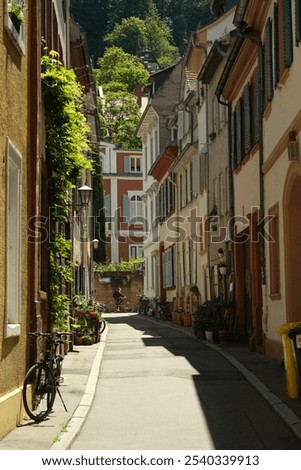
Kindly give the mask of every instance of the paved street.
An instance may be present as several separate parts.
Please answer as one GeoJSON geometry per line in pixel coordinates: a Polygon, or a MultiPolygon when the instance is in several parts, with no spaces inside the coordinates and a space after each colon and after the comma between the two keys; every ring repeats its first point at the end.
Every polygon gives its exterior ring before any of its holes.
{"type": "Polygon", "coordinates": [[[301,449],[301,443],[256,390],[227,359],[216,351],[178,329],[163,322],[156,322],[146,317],[129,314],[108,314],[109,330],[93,405],[80,433],[70,449],[121,449],[125,450],[136,449],[177,449],[181,450],[194,449],[222,449],[226,450],[263,449],[301,449]]]}

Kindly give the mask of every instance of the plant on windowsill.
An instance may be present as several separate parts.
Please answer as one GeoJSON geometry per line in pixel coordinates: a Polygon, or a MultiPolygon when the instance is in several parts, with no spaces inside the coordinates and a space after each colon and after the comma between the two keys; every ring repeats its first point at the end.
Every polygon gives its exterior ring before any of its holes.
{"type": "Polygon", "coordinates": [[[21,27],[22,22],[24,21],[24,10],[23,12],[24,6],[24,2],[21,0],[10,0],[8,3],[8,13],[13,24],[17,32],[19,32],[21,27]]]}

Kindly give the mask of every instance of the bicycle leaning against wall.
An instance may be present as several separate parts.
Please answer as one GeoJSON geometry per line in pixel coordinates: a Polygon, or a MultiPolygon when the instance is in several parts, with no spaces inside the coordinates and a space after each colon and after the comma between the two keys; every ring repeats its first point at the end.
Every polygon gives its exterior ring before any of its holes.
{"type": "Polygon", "coordinates": [[[59,395],[66,412],[67,410],[59,389],[59,385],[63,382],[63,378],[61,377],[62,365],[64,357],[58,352],[59,346],[66,342],[66,337],[72,335],[64,332],[41,333],[39,332],[31,332],[28,336],[38,339],[44,339],[45,341],[41,360],[33,365],[28,371],[25,377],[23,385],[23,402],[25,410],[29,417],[35,421],[40,422],[45,419],[52,410],[57,391],[59,395]]]}

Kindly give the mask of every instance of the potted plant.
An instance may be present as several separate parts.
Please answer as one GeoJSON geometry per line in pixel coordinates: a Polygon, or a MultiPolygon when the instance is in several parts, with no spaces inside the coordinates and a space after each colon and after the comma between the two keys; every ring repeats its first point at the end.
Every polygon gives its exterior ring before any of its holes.
{"type": "Polygon", "coordinates": [[[75,319],[75,323],[74,323],[71,325],[74,332],[74,343],[75,345],[79,345],[83,344],[83,337],[86,332],[86,331],[88,324],[86,318],[82,317],[75,319]]]}
{"type": "Polygon", "coordinates": [[[215,317],[211,301],[207,301],[202,304],[199,308],[196,314],[194,325],[195,331],[196,336],[204,336],[208,339],[212,339],[213,332],[215,328],[215,317]]]}
{"type": "Polygon", "coordinates": [[[20,30],[21,25],[24,20],[24,13],[23,8],[24,10],[24,4],[23,0],[9,0],[8,5],[8,13],[13,24],[17,32],[21,31],[20,30]]]}
{"type": "Polygon", "coordinates": [[[85,333],[82,337],[83,344],[86,345],[91,345],[93,344],[93,340],[91,334],[87,333],[85,333]]]}

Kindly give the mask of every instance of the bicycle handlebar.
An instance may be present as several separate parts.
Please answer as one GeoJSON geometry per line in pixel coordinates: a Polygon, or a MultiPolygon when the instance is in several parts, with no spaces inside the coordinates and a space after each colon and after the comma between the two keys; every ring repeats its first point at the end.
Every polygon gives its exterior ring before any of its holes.
{"type": "Polygon", "coordinates": [[[34,337],[45,337],[48,341],[52,342],[61,343],[59,342],[63,343],[63,340],[60,338],[63,336],[71,336],[74,334],[72,333],[54,331],[50,333],[34,332],[29,332],[28,335],[34,337]]]}

